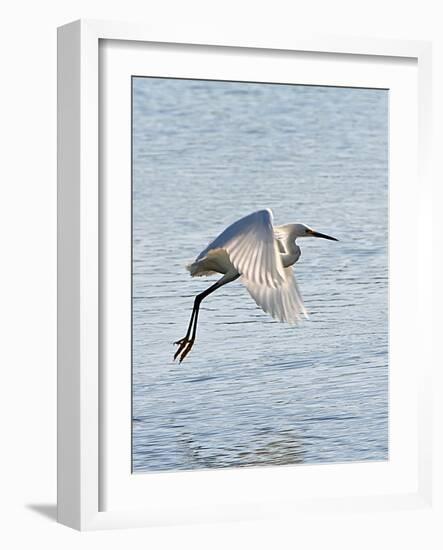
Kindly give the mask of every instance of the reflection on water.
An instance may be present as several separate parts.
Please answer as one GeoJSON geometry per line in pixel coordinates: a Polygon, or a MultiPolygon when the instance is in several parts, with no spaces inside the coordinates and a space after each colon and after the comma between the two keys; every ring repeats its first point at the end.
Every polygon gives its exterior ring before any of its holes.
{"type": "Polygon", "coordinates": [[[269,464],[276,465],[284,465],[302,463],[303,457],[301,445],[292,430],[284,430],[276,434],[270,434],[267,429],[263,428],[260,439],[248,445],[227,446],[223,448],[209,449],[193,440],[192,435],[183,433],[178,435],[178,439],[183,447],[183,453],[186,459],[188,469],[203,468],[242,466],[265,465],[269,464]]]}
{"type": "Polygon", "coordinates": [[[387,183],[387,95],[386,91],[223,83],[135,78],[134,87],[133,260],[133,469],[140,472],[262,465],[379,460],[388,458],[387,183]],[[300,221],[340,239],[338,243],[311,239],[302,241],[302,255],[295,271],[311,319],[294,328],[274,321],[257,308],[239,281],[225,286],[202,303],[197,344],[181,366],[172,363],[173,342],[184,335],[194,297],[215,279],[191,279],[183,267],[224,227],[239,217],[262,207],[272,207],[277,223],[300,221]]]}

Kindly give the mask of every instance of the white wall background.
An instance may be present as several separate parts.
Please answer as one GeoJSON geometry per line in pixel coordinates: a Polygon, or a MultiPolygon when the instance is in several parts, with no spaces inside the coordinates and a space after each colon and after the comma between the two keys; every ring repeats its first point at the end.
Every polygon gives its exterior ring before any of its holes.
{"type": "MultiPolygon", "coordinates": [[[[1,473],[0,496],[1,517],[0,543],[3,548],[95,548],[98,544],[113,548],[142,546],[150,548],[320,548],[441,548],[443,536],[437,519],[443,520],[441,501],[433,511],[390,513],[367,517],[361,514],[295,518],[291,524],[274,522],[226,524],[79,534],[55,523],[56,467],[56,164],[56,27],[79,17],[153,22],[170,21],[172,25],[217,27],[230,27],[240,31],[251,26],[269,35],[311,28],[312,32],[434,40],[435,143],[436,161],[441,147],[443,80],[443,26],[438,1],[340,0],[274,0],[266,2],[243,0],[204,1],[200,0],[95,0],[29,1],[17,0],[2,6],[1,45],[0,128],[1,132],[0,223],[2,261],[0,292],[1,343],[0,348],[1,473]]],[[[441,163],[435,162],[434,180],[442,182],[441,163]]],[[[435,221],[435,234],[443,236],[441,214],[435,221]]],[[[436,409],[441,418],[440,392],[436,391],[436,409]]],[[[437,471],[441,496],[442,475],[437,471]]],[[[441,212],[435,197],[436,213],[441,212]]],[[[443,458],[440,444],[437,457],[443,458]]]]}

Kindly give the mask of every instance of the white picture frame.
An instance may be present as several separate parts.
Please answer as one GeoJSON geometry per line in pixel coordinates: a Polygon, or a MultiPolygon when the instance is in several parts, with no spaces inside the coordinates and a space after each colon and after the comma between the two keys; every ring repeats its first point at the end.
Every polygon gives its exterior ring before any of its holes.
{"type": "MultiPolygon", "coordinates": [[[[413,158],[411,167],[418,167],[418,176],[398,171],[397,177],[411,178],[409,187],[416,195],[405,193],[404,208],[412,207],[414,197],[419,199],[416,223],[430,228],[431,183],[429,173],[431,48],[429,43],[336,37],[295,36],[269,39],[247,35],[238,38],[222,31],[219,36],[187,35],[186,30],[166,32],[141,25],[98,21],[76,21],[58,29],[58,296],[58,521],[80,530],[275,516],[287,516],[304,511],[361,509],[367,510],[430,506],[432,493],[431,462],[431,375],[432,361],[429,324],[429,291],[426,284],[424,266],[430,265],[430,247],[420,248],[420,267],[411,274],[416,315],[413,340],[407,328],[394,335],[394,342],[406,338],[412,347],[408,352],[420,350],[422,361],[418,374],[412,367],[405,369],[405,389],[399,388],[399,377],[394,377],[391,397],[403,391],[417,404],[409,409],[411,425],[417,427],[411,459],[403,469],[400,460],[365,470],[359,465],[319,466],[315,471],[306,469],[297,475],[309,480],[301,498],[292,497],[289,491],[274,491],[274,487],[288,485],[288,469],[250,469],[226,473],[198,472],[152,476],[148,479],[150,502],[141,506],[129,486],[140,485],[142,480],[128,481],[129,470],[119,479],[119,473],[127,466],[125,459],[106,462],[108,454],[119,455],[114,441],[110,443],[106,427],[108,392],[125,391],[118,382],[103,384],[103,359],[100,346],[103,327],[103,302],[107,300],[106,285],[100,285],[108,262],[104,257],[103,234],[108,227],[99,220],[104,207],[103,189],[100,185],[100,158],[101,150],[99,116],[101,110],[99,90],[101,63],[112,58],[102,56],[100,48],[107,40],[117,44],[115,62],[127,63],[133,45],[156,45],[149,58],[164,62],[160,57],[162,44],[174,45],[175,51],[194,45],[193,52],[205,52],[216,78],[222,66],[212,63],[211,48],[222,48],[237,59],[260,52],[280,56],[298,52],[315,56],[330,56],[323,62],[332,63],[335,58],[351,63],[363,63],[370,82],[377,81],[377,65],[370,67],[373,59],[386,60],[392,68],[408,59],[415,65],[418,98],[412,83],[409,100],[414,101],[419,123],[410,120],[415,133],[406,147],[417,147],[412,142],[418,138],[418,149],[405,149],[413,158]],[[223,487],[230,483],[250,495],[244,500],[230,490],[223,494],[223,487]],[[358,484],[364,475],[377,490],[358,490],[358,484]],[[103,485],[115,481],[111,498],[104,499],[103,485]],[[214,491],[219,491],[218,501],[209,502],[214,491]],[[178,496],[196,494],[195,502],[178,496]],[[320,483],[328,487],[327,493],[320,489],[320,483]]],[[[391,299],[400,303],[408,289],[399,284],[391,293],[391,299]]],[[[116,415],[112,425],[123,439],[125,426],[116,415]]],[[[393,241],[392,270],[402,261],[393,241]]],[[[338,83],[330,71],[322,83],[338,83]]],[[[162,76],[174,76],[172,64],[170,71],[162,76]]],[[[403,421],[397,414],[392,423],[403,421]]]]}

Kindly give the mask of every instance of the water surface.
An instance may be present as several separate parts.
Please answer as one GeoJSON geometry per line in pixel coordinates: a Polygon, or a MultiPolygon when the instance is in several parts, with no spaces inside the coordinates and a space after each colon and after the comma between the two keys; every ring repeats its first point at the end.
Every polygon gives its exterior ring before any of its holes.
{"type": "Polygon", "coordinates": [[[388,311],[387,307],[388,149],[388,92],[381,90],[133,78],[133,470],[139,472],[303,463],[326,463],[388,459],[388,311]],[[301,240],[302,254],[295,271],[311,319],[294,328],[273,320],[257,307],[239,281],[225,286],[202,303],[197,343],[182,365],[172,363],[174,341],[184,336],[195,295],[213,283],[215,277],[191,279],[184,268],[224,227],[246,214],[266,206],[273,209],[276,224],[299,221],[340,239],[338,243],[317,239],[301,240]]]}

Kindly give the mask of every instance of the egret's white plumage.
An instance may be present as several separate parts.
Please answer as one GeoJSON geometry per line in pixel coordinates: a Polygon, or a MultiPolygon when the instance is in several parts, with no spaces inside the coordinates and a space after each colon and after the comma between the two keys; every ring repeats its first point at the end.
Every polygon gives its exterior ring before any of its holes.
{"type": "Polygon", "coordinates": [[[267,209],[255,212],[235,222],[227,228],[205,248],[188,268],[192,276],[200,276],[215,273],[242,275],[241,279],[257,305],[274,318],[284,322],[294,323],[307,315],[291,266],[284,267],[282,257],[294,256],[291,263],[295,263],[300,255],[300,248],[295,246],[292,256],[287,242],[291,235],[290,226],[279,226],[274,232],[272,211],[267,209]]]}
{"type": "Polygon", "coordinates": [[[193,312],[186,336],[177,342],[179,346],[174,358],[181,354],[180,363],[189,352],[195,339],[200,302],[208,295],[219,287],[240,277],[254,301],[266,312],[274,318],[287,323],[294,324],[307,315],[294,275],[292,265],[298,261],[301,252],[296,242],[297,237],[320,237],[332,240],[338,239],[316,232],[304,224],[287,224],[274,227],[271,209],[265,209],[253,213],[238,220],[228,227],[217,237],[197,256],[196,260],[187,267],[192,276],[203,276],[219,273],[223,275],[214,285],[196,297],[193,312]]]}
{"type": "Polygon", "coordinates": [[[254,283],[242,277],[241,279],[245,285],[249,293],[259,307],[276,319],[282,322],[286,322],[290,324],[295,324],[302,318],[308,316],[291,267],[288,267],[284,269],[285,280],[277,287],[254,283]]]}
{"type": "MultiPolygon", "coordinates": [[[[203,270],[207,258],[211,266],[215,258],[214,253],[220,250],[227,254],[229,261],[229,267],[254,284],[263,284],[274,287],[283,283],[285,279],[282,263],[279,257],[279,252],[272,224],[272,212],[268,210],[259,210],[235,222],[226,229],[199,254],[194,264],[200,264],[203,270]]],[[[227,266],[223,256],[221,268],[227,266]]],[[[225,272],[216,269],[213,271],[225,272]]]]}

